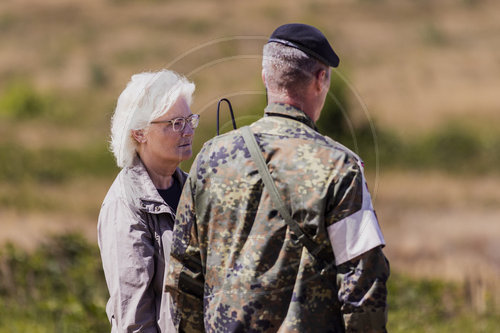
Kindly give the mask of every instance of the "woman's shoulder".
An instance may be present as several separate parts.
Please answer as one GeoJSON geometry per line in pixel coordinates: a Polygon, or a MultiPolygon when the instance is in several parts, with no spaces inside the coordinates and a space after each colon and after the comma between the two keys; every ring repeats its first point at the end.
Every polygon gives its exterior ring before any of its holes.
{"type": "Polygon", "coordinates": [[[107,229],[110,227],[114,229],[119,228],[125,228],[127,231],[131,225],[142,224],[143,222],[143,215],[137,204],[131,199],[127,199],[127,195],[123,192],[125,191],[121,184],[115,180],[113,184],[110,188],[101,206],[98,218],[98,229],[107,229]]]}
{"type": "Polygon", "coordinates": [[[102,203],[101,210],[108,206],[113,207],[116,209],[120,208],[123,209],[128,209],[132,211],[137,210],[134,208],[139,206],[138,198],[140,194],[137,192],[137,188],[134,187],[130,178],[130,172],[125,167],[119,173],[113,182],[108,191],[102,203]]]}

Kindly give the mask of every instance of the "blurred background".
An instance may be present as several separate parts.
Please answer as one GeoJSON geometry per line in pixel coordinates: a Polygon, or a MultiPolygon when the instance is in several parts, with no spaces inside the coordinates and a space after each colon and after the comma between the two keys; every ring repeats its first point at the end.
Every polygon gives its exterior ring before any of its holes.
{"type": "MultiPolygon", "coordinates": [[[[492,0],[314,0],[303,1],[89,0],[1,0],[0,9],[0,332],[109,332],[104,309],[108,297],[96,242],[96,224],[100,205],[118,170],[108,149],[109,127],[116,100],[134,73],[169,68],[185,75],[197,85],[192,111],[203,116],[195,138],[195,153],[215,132],[216,101],[224,97],[231,99],[239,127],[260,118],[266,100],[261,78],[261,50],[271,32],[281,24],[293,22],[312,24],[324,32],[341,58],[341,64],[332,74],[332,86],[319,123],[320,130],[357,152],[364,160],[369,185],[387,245],[385,251],[391,263],[389,330],[395,332],[500,332],[500,130],[500,2],[492,0]]],[[[231,129],[226,107],[221,116],[223,132],[231,129]]],[[[188,172],[192,159],[181,166],[188,172]]]]}

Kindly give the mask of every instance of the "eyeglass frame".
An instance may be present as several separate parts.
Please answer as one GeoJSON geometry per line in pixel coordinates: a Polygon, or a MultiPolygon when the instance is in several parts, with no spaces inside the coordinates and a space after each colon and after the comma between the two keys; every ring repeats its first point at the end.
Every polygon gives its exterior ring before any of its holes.
{"type": "Polygon", "coordinates": [[[152,124],[172,124],[172,129],[176,132],[182,132],[187,124],[193,129],[197,128],[199,124],[200,115],[198,114],[191,114],[190,116],[186,117],[180,117],[169,120],[159,121],[153,121],[149,123],[152,124]],[[178,130],[175,129],[174,122],[179,121],[177,120],[182,120],[182,127],[178,130]],[[197,119],[196,126],[193,127],[191,123],[191,119],[197,119]]]}

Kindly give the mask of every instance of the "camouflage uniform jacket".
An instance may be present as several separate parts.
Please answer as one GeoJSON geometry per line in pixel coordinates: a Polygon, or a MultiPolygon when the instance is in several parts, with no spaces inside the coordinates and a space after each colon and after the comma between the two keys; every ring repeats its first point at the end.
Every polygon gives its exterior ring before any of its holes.
{"type": "Polygon", "coordinates": [[[389,275],[388,263],[381,251],[384,241],[373,209],[363,173],[363,166],[358,157],[340,144],[318,133],[311,119],[294,107],[282,104],[270,104],[265,111],[265,116],[250,126],[256,138],[273,179],[293,218],[313,241],[323,246],[320,256],[333,265],[322,275],[314,259],[291,232],[275,208],[239,131],[235,131],[216,137],[205,144],[193,164],[179,204],[172,242],[171,263],[167,277],[166,290],[173,294],[173,319],[180,331],[239,332],[384,332],[386,321],[386,281],[389,275]]]}

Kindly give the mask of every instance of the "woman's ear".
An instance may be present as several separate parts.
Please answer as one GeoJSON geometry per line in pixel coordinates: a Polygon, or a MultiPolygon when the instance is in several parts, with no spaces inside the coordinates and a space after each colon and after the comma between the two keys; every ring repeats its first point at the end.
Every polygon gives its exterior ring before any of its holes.
{"type": "Polygon", "coordinates": [[[131,130],[132,137],[139,143],[143,143],[146,142],[146,137],[143,129],[139,129],[141,130],[131,130]]]}

